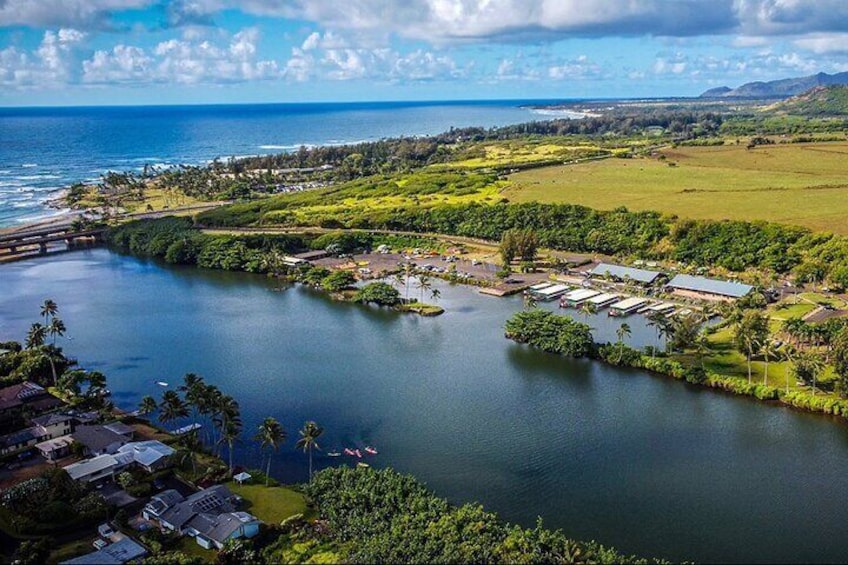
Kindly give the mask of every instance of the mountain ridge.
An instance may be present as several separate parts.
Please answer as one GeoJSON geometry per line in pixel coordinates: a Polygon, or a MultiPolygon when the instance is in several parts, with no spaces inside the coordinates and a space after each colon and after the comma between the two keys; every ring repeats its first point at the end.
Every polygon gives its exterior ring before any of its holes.
{"type": "Polygon", "coordinates": [[[780,79],[766,82],[758,81],[746,83],[736,88],[732,88],[725,86],[710,89],[701,94],[699,98],[785,98],[800,95],[816,87],[839,85],[848,85],[848,72],[829,74],[822,72],[808,76],[780,79]]]}

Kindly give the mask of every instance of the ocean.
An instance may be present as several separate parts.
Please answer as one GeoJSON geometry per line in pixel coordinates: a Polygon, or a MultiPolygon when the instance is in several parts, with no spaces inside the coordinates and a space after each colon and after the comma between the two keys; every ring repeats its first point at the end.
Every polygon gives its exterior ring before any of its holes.
{"type": "Polygon", "coordinates": [[[73,182],[94,182],[107,171],[140,171],[147,165],[202,164],[216,158],[278,153],[293,150],[303,145],[343,144],[391,137],[436,134],[454,127],[480,126],[489,127],[553,118],[549,111],[521,107],[530,104],[542,105],[557,102],[542,100],[403,102],[111,107],[33,108],[0,108],[0,227],[6,227],[58,214],[45,203],[73,182]]]}

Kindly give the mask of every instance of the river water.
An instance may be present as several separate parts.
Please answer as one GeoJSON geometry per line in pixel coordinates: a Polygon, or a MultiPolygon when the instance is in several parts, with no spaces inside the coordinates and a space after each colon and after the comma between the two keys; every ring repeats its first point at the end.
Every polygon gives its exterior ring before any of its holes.
{"type": "MultiPolygon", "coordinates": [[[[56,299],[69,330],[63,346],[87,368],[105,371],[117,405],[132,410],[144,394],[161,394],[157,379],[177,385],[185,372],[196,372],[240,400],[247,431],[236,461],[258,465],[259,451],[248,438],[262,417],[273,415],[285,425],[291,438],[274,461],[274,475],[293,482],[306,478],[306,457],[293,449],[293,439],[305,419],[314,419],[327,429],[320,443],[325,451],[374,444],[381,452],[368,462],[412,473],[453,502],[478,501],[508,520],[532,526],[537,517],[577,538],[594,539],[628,553],[700,561],[846,561],[848,549],[844,528],[848,521],[848,428],[826,419],[694,387],[661,377],[541,353],[503,339],[503,323],[522,304],[520,298],[488,298],[469,288],[443,284],[440,303],[448,312],[437,318],[423,318],[333,301],[300,286],[273,293],[274,283],[260,276],[169,267],[96,249],[0,266],[0,340],[21,339],[45,297],[56,299]]],[[[618,322],[601,315],[589,320],[600,339],[613,340],[618,322]]],[[[653,334],[638,315],[628,318],[636,345],[652,342],[653,334]]],[[[319,455],[315,462],[321,466],[341,462],[319,455]]]]}

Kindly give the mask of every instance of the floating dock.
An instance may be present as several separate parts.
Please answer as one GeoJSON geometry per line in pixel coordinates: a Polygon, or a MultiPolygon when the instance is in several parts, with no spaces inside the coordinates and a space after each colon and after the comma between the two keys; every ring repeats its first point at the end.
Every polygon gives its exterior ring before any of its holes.
{"type": "Polygon", "coordinates": [[[603,293],[589,299],[588,302],[594,305],[596,308],[601,309],[606,307],[618,301],[621,299],[621,295],[615,294],[603,293]]]}
{"type": "Polygon", "coordinates": [[[636,297],[631,297],[610,305],[609,316],[626,316],[636,311],[646,304],[648,300],[644,298],[636,297]]]}
{"type": "Polygon", "coordinates": [[[576,289],[564,295],[560,300],[560,307],[577,307],[583,302],[602,293],[589,289],[576,289]]]}
{"type": "Polygon", "coordinates": [[[530,291],[529,294],[537,300],[548,301],[555,299],[568,291],[569,287],[565,285],[555,284],[539,290],[530,291]]]}
{"type": "Polygon", "coordinates": [[[676,307],[676,305],[672,303],[660,303],[649,307],[646,312],[648,315],[655,314],[669,315],[676,307]]]}

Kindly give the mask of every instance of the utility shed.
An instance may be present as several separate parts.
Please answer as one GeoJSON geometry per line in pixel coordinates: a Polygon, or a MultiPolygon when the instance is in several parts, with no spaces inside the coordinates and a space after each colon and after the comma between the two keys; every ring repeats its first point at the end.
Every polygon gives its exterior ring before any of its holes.
{"type": "Polygon", "coordinates": [[[666,286],[677,294],[688,297],[711,300],[733,300],[741,298],[749,294],[754,289],[751,285],[730,281],[726,281],[696,276],[679,274],[675,276],[666,286]]]}
{"type": "Polygon", "coordinates": [[[633,281],[645,285],[653,284],[663,273],[659,272],[604,263],[599,263],[589,274],[593,277],[604,277],[608,276],[614,279],[622,281],[627,280],[633,281]]]}

